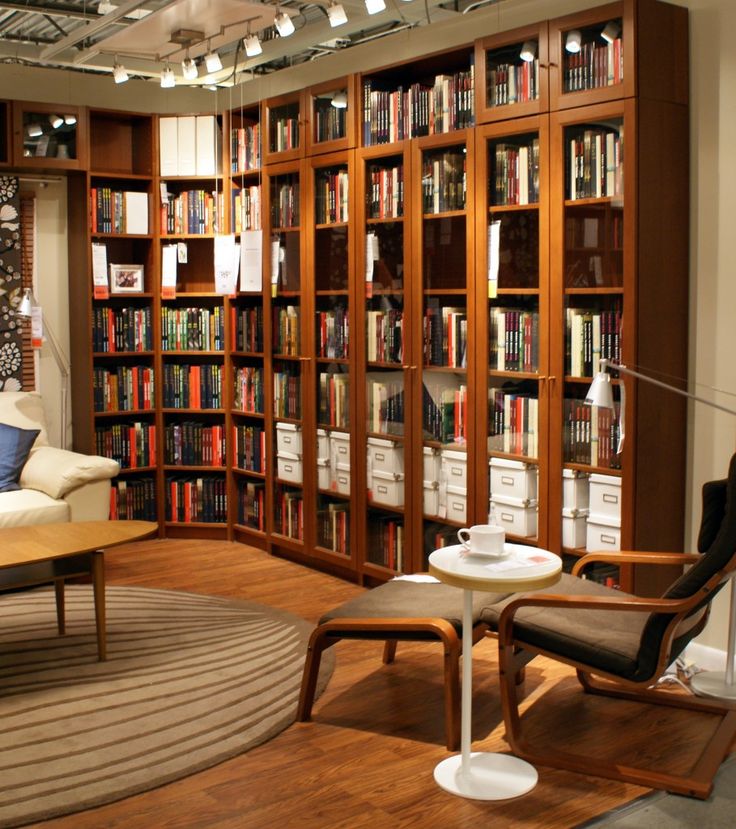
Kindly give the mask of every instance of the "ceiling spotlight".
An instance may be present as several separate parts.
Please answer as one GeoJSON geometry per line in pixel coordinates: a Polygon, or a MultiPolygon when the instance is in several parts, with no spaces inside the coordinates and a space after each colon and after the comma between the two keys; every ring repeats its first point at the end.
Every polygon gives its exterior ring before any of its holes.
{"type": "Polygon", "coordinates": [[[611,43],[619,37],[620,33],[620,26],[618,22],[614,20],[607,23],[601,33],[601,37],[607,42],[611,43]]]}
{"type": "Polygon", "coordinates": [[[537,51],[537,41],[527,41],[523,43],[520,53],[520,58],[527,62],[531,62],[535,59],[537,51]]]}
{"type": "Polygon", "coordinates": [[[114,82],[117,84],[125,83],[129,80],[129,76],[125,68],[121,63],[115,62],[113,68],[113,74],[114,82]]]}
{"type": "Polygon", "coordinates": [[[581,44],[582,36],[580,30],[572,30],[567,33],[565,47],[566,50],[571,53],[578,53],[581,48],[581,44]]]}
{"type": "Polygon", "coordinates": [[[40,124],[36,123],[32,123],[27,126],[26,130],[29,137],[35,138],[43,135],[43,130],[40,124]]]}
{"type": "Polygon", "coordinates": [[[47,117],[53,129],[57,129],[64,124],[64,119],[56,114],[52,114],[47,117]]]}
{"type": "Polygon", "coordinates": [[[340,90],[334,94],[331,100],[332,106],[336,108],[341,109],[347,108],[348,103],[346,91],[340,90]]]}
{"type": "Polygon", "coordinates": [[[214,51],[210,51],[205,55],[204,59],[206,67],[208,73],[212,73],[220,71],[222,68],[222,62],[218,53],[214,51]]]}
{"type": "Polygon", "coordinates": [[[160,80],[160,86],[163,88],[170,88],[175,87],[176,84],[173,70],[167,64],[164,68],[161,73],[160,80]]]}
{"type": "Polygon", "coordinates": [[[188,57],[182,62],[182,73],[184,78],[190,81],[195,80],[198,76],[198,68],[195,60],[188,57]]]}
{"type": "Polygon", "coordinates": [[[244,39],[244,45],[247,57],[254,57],[262,53],[262,45],[257,35],[253,34],[248,34],[244,39]]]}
{"type": "Polygon", "coordinates": [[[385,0],[365,0],[365,4],[367,12],[372,15],[378,13],[382,11],[386,8],[385,0]]]}
{"type": "Polygon", "coordinates": [[[327,13],[330,24],[333,28],[343,24],[347,23],[348,19],[345,11],[342,5],[338,3],[331,3],[327,9],[327,13]]]}
{"type": "Polygon", "coordinates": [[[98,6],[97,10],[98,14],[104,15],[109,13],[115,10],[117,6],[107,0],[101,0],[98,6]]]}
{"type": "Polygon", "coordinates": [[[277,14],[274,20],[274,24],[278,32],[281,37],[286,37],[294,33],[295,29],[294,24],[291,18],[287,13],[282,11],[277,14]]]}

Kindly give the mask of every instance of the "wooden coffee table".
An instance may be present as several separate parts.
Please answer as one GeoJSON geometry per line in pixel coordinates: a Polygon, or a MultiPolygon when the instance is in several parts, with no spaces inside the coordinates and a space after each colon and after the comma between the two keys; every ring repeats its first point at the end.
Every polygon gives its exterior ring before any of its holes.
{"type": "Polygon", "coordinates": [[[64,584],[67,578],[91,575],[93,580],[96,628],[99,660],[106,660],[105,586],[104,579],[104,549],[141,539],[158,531],[156,522],[140,521],[92,521],[88,522],[71,522],[0,529],[0,590],[53,583],[55,587],[58,629],[60,634],[65,633],[64,584]]]}

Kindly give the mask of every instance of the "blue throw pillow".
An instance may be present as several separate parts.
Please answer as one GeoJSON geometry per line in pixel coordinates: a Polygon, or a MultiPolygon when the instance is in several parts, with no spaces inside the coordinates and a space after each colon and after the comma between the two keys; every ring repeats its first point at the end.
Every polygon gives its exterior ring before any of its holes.
{"type": "Polygon", "coordinates": [[[26,462],[36,438],[40,434],[40,429],[23,429],[0,423],[0,493],[20,489],[18,483],[21,472],[26,462]]]}

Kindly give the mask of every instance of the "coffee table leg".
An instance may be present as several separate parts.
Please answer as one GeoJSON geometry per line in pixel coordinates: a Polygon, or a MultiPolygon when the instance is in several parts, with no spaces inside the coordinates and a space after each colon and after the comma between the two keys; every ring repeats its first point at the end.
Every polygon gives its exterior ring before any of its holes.
{"type": "Polygon", "coordinates": [[[103,551],[97,551],[92,553],[92,569],[96,627],[99,661],[106,661],[106,621],[105,598],[104,559],[103,551]]]}

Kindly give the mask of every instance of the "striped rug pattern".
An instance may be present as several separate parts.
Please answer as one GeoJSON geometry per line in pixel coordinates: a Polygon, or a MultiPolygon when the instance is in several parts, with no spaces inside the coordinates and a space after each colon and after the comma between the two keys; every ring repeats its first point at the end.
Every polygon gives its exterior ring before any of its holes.
{"type": "Polygon", "coordinates": [[[172,591],[123,587],[107,587],[108,662],[97,662],[92,589],[82,586],[66,586],[67,635],[57,636],[53,589],[0,595],[0,827],[10,827],[84,809],[149,789],[210,766],[263,742],[294,722],[307,640],[313,626],[296,616],[255,603],[172,591]]]}

